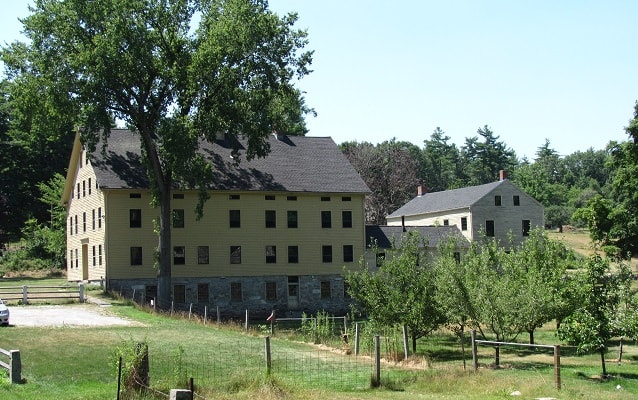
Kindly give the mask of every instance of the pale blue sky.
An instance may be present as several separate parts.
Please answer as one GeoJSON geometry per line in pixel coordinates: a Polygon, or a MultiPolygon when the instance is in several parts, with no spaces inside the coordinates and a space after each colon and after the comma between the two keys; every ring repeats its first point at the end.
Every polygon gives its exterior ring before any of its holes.
{"type": "MultiPolygon", "coordinates": [[[[533,158],[537,148],[548,138],[553,148],[563,155],[590,148],[603,149],[610,140],[623,141],[629,139],[623,129],[633,115],[633,107],[638,95],[638,0],[578,1],[548,0],[526,1],[424,1],[270,0],[270,8],[279,13],[296,10],[299,15],[298,27],[309,30],[310,49],[315,50],[313,73],[301,81],[300,86],[306,93],[307,104],[316,109],[318,117],[308,119],[309,136],[330,136],[338,143],[354,140],[378,143],[395,137],[421,146],[438,125],[459,146],[480,127],[487,125],[521,157],[533,158]]],[[[20,27],[17,18],[27,14],[26,1],[2,1],[0,20],[0,42],[6,43],[18,38],[20,27]]]]}

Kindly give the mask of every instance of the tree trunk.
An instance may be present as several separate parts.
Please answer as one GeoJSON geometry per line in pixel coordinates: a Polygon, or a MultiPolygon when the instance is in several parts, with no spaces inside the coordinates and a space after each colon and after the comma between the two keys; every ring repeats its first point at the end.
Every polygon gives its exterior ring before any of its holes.
{"type": "Polygon", "coordinates": [[[466,359],[465,352],[464,333],[464,325],[461,325],[460,335],[461,347],[462,351],[463,367],[464,372],[466,369],[466,359]]]}
{"type": "Polygon", "coordinates": [[[417,348],[417,340],[416,335],[413,330],[412,341],[412,354],[416,354],[417,348]]]}
{"type": "Polygon", "coordinates": [[[158,248],[159,264],[157,276],[158,277],[157,296],[157,307],[162,310],[168,310],[171,306],[172,297],[171,260],[171,197],[170,186],[165,186],[163,191],[161,189],[159,194],[160,198],[159,241],[158,248]]]}
{"type": "Polygon", "coordinates": [[[500,365],[500,346],[496,346],[495,349],[495,366],[497,369],[500,365]]]}
{"type": "Polygon", "coordinates": [[[528,331],[529,333],[529,344],[534,344],[534,330],[530,330],[528,331]]]}
{"type": "Polygon", "coordinates": [[[601,347],[600,351],[602,368],[602,372],[601,379],[606,379],[607,377],[606,369],[605,356],[605,349],[601,347]]]}

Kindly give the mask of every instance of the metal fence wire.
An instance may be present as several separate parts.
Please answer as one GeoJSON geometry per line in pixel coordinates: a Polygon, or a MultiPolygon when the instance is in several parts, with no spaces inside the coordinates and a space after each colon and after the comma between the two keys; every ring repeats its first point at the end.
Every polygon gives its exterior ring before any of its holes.
{"type": "MultiPolygon", "coordinates": [[[[251,340],[247,337],[245,341],[239,342],[234,346],[223,344],[195,353],[183,353],[178,350],[171,354],[163,352],[154,353],[152,347],[149,350],[149,366],[151,387],[183,387],[189,378],[193,378],[197,386],[211,388],[227,388],[231,389],[256,376],[262,376],[267,373],[267,368],[263,338],[259,340],[251,340]]],[[[285,382],[296,383],[302,382],[306,388],[328,388],[341,391],[357,390],[369,387],[374,367],[374,361],[371,357],[354,355],[323,348],[309,349],[302,344],[296,349],[278,346],[275,339],[270,345],[271,363],[270,373],[285,382]]]]}

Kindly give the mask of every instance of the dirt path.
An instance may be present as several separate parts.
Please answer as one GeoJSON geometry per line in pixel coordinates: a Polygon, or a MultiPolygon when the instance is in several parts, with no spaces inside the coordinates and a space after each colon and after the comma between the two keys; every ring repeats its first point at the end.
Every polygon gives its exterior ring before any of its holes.
{"type": "Polygon", "coordinates": [[[75,305],[53,305],[39,306],[35,305],[21,306],[12,306],[9,308],[10,312],[10,326],[15,327],[38,327],[47,326],[51,327],[74,326],[125,326],[140,325],[138,322],[132,321],[110,314],[108,310],[110,306],[106,305],[85,304],[75,305]]]}

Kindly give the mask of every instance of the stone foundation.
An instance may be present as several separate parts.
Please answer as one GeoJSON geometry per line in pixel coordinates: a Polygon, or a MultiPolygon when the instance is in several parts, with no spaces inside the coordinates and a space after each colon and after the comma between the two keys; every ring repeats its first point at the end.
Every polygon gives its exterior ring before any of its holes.
{"type": "MultiPolygon", "coordinates": [[[[238,319],[245,318],[245,311],[249,311],[251,319],[265,319],[274,310],[278,317],[296,317],[304,313],[315,314],[319,311],[325,311],[333,315],[346,315],[349,310],[350,298],[345,294],[343,275],[308,275],[302,276],[223,277],[201,278],[172,278],[174,306],[175,310],[188,311],[190,307],[193,312],[203,315],[206,310],[209,319],[215,319],[218,309],[222,319],[238,319]],[[275,284],[274,292],[270,292],[271,298],[267,298],[267,284],[272,289],[275,284]],[[235,297],[231,299],[231,288],[234,284],[235,297]],[[241,288],[241,295],[237,296],[238,283],[241,288]],[[183,287],[183,300],[180,293],[183,287]]],[[[107,289],[140,303],[149,303],[156,295],[157,279],[133,279],[131,280],[108,280],[107,289]]]]}

